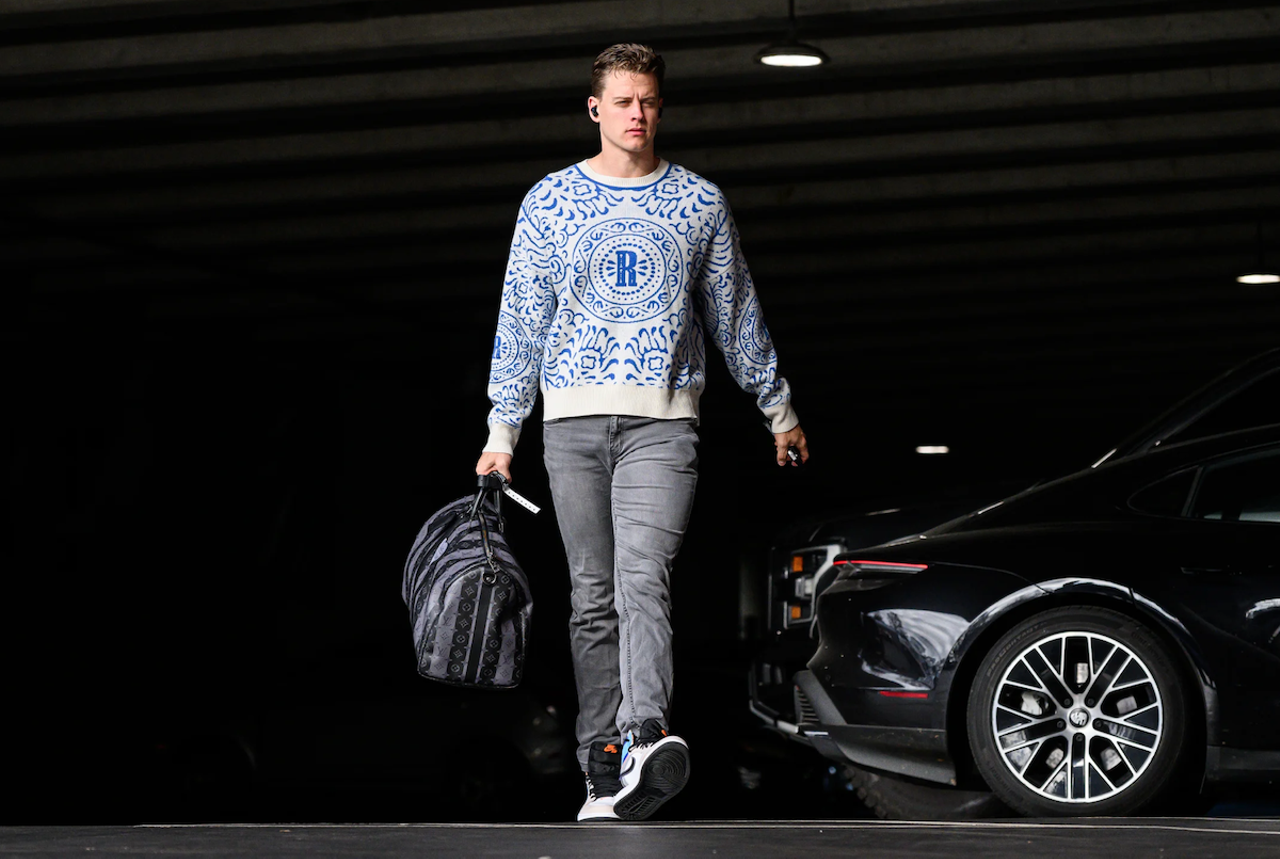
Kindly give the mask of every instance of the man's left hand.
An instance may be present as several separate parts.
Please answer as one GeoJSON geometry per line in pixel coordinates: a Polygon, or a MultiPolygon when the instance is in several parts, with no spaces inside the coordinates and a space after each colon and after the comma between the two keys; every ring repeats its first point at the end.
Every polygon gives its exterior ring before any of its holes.
{"type": "Polygon", "coordinates": [[[809,457],[806,437],[801,427],[797,425],[786,433],[774,433],[777,459],[777,464],[782,467],[789,462],[795,467],[808,461],[809,457]],[[795,461],[791,460],[787,453],[790,448],[794,448],[798,454],[799,459],[795,461]]]}

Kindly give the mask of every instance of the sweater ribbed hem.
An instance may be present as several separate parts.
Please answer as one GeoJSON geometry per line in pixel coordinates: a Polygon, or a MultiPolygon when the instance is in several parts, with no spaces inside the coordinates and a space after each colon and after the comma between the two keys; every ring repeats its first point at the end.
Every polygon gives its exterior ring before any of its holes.
{"type": "Polygon", "coordinates": [[[667,419],[692,418],[697,420],[699,392],[686,389],[674,390],[664,388],[621,385],[593,385],[589,386],[544,390],[544,421],[573,417],[596,415],[621,415],[667,419]]]}
{"type": "MultiPolygon", "coordinates": [[[[622,415],[663,419],[699,418],[698,406],[700,392],[694,391],[620,385],[594,385],[542,391],[544,402],[543,411],[544,421],[596,415],[622,415]]],[[[501,424],[491,424],[489,436],[483,451],[513,454],[521,429],[501,424]]],[[[789,402],[761,410],[775,433],[785,433],[800,423],[789,402]]]]}

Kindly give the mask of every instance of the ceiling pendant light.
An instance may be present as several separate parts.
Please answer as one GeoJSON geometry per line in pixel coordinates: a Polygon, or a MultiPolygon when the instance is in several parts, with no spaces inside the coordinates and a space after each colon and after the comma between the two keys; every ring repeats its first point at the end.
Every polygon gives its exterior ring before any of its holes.
{"type": "Polygon", "coordinates": [[[818,48],[798,41],[795,11],[795,0],[788,0],[789,16],[789,29],[787,38],[768,46],[757,53],[754,61],[766,65],[780,67],[808,67],[820,65],[829,61],[827,55],[818,48]]]}
{"type": "Polygon", "coordinates": [[[1257,249],[1256,268],[1251,271],[1240,274],[1236,279],[1239,283],[1252,285],[1280,283],[1280,275],[1275,268],[1269,268],[1265,265],[1262,226],[1262,222],[1260,218],[1257,223],[1256,245],[1257,249]]]}

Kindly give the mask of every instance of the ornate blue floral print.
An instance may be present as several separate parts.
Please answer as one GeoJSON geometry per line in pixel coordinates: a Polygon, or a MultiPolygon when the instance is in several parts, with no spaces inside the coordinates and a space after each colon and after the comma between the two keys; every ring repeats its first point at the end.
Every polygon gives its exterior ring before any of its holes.
{"type": "Polygon", "coordinates": [[[596,395],[616,413],[649,414],[667,391],[695,407],[705,382],[704,335],[720,349],[737,383],[756,396],[758,406],[769,415],[789,407],[790,389],[777,370],[777,360],[728,206],[718,186],[681,167],[663,162],[655,178],[647,183],[615,186],[577,165],[549,175],[528,192],[521,207],[511,246],[490,371],[491,427],[509,427],[515,434],[532,410],[539,388],[545,393],[547,418],[583,408],[596,395]]]}

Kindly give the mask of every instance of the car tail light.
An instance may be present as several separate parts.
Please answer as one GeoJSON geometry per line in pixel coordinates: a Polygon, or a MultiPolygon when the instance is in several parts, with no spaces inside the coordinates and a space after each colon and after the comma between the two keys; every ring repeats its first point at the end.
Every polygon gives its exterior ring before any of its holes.
{"type": "Polygon", "coordinates": [[[902,574],[913,574],[928,568],[928,564],[906,563],[851,559],[841,557],[833,561],[834,565],[849,568],[855,568],[859,571],[876,572],[896,572],[902,574]]]}
{"type": "Polygon", "coordinates": [[[844,582],[857,582],[864,589],[880,587],[899,579],[912,576],[927,569],[929,564],[894,562],[837,557],[832,564],[838,571],[836,580],[844,582]]]}

